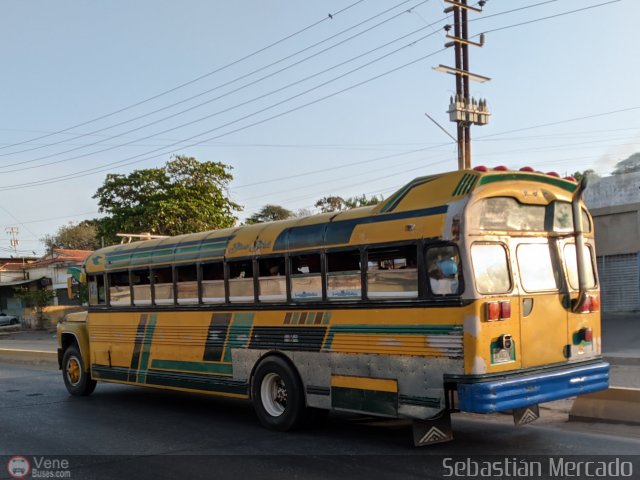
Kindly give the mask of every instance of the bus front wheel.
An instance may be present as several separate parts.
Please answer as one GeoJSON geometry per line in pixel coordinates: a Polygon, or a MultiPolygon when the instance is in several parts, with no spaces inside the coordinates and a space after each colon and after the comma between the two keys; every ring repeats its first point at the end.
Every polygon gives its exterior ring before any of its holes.
{"type": "Polygon", "coordinates": [[[62,367],[64,382],[67,389],[72,395],[83,396],[90,395],[94,390],[96,386],[96,381],[91,379],[89,372],[84,371],[82,364],[82,357],[76,345],[72,345],[65,350],[63,357],[62,367]]]}
{"type": "Polygon", "coordinates": [[[294,429],[304,420],[305,404],[302,383],[299,377],[292,367],[282,358],[273,356],[265,359],[258,365],[253,380],[251,390],[253,404],[257,415],[263,426],[272,430],[285,431],[294,429]]]}

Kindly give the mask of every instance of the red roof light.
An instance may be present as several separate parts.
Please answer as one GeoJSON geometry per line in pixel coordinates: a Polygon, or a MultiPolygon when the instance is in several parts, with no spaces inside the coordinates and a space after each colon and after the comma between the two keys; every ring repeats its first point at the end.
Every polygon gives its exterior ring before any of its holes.
{"type": "Polygon", "coordinates": [[[520,171],[527,172],[535,172],[534,168],[533,168],[529,166],[527,166],[520,168],[520,171]]]}
{"type": "Polygon", "coordinates": [[[508,167],[502,165],[494,168],[495,171],[507,171],[509,170],[508,167]]]}
{"type": "Polygon", "coordinates": [[[546,175],[555,177],[560,178],[560,176],[557,172],[551,171],[552,172],[547,172],[546,175]]]}
{"type": "Polygon", "coordinates": [[[483,172],[487,172],[488,170],[489,169],[485,166],[477,166],[473,168],[473,170],[483,172]]]}

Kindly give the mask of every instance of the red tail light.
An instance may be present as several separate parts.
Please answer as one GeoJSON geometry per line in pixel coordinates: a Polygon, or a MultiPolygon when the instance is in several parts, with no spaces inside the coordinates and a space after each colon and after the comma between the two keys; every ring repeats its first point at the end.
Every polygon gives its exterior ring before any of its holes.
{"type": "Polygon", "coordinates": [[[501,301],[500,304],[500,319],[509,319],[511,316],[511,302],[509,301],[501,301]]]}
{"type": "Polygon", "coordinates": [[[591,312],[596,312],[600,310],[600,298],[597,294],[596,296],[591,297],[591,312]]]}
{"type": "Polygon", "coordinates": [[[583,304],[581,308],[581,313],[587,313],[596,312],[600,310],[600,299],[598,295],[595,296],[587,295],[583,304]]]}
{"type": "Polygon", "coordinates": [[[486,312],[486,320],[489,321],[495,321],[499,319],[500,315],[500,306],[498,302],[488,302],[485,304],[486,312]]]}
{"type": "Polygon", "coordinates": [[[487,302],[485,305],[485,310],[486,320],[489,321],[505,320],[511,318],[511,301],[501,301],[499,302],[487,302]]]}

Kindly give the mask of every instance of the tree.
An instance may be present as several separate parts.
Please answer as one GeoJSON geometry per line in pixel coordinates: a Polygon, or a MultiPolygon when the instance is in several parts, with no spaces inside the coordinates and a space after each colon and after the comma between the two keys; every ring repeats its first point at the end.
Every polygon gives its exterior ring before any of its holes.
{"type": "Polygon", "coordinates": [[[254,214],[246,220],[246,224],[254,224],[286,219],[294,216],[293,212],[281,206],[268,204],[261,208],[258,212],[254,214]]]}
{"type": "Polygon", "coordinates": [[[47,235],[41,240],[49,252],[56,248],[90,250],[94,250],[100,247],[100,243],[98,239],[98,233],[96,225],[97,221],[87,220],[76,224],[70,223],[59,228],[55,235],[47,235]]]}
{"type": "Polygon", "coordinates": [[[348,208],[356,208],[366,206],[370,206],[378,204],[382,200],[375,195],[367,199],[366,194],[362,194],[362,195],[349,198],[345,200],[345,206],[348,208]]]}
{"type": "Polygon", "coordinates": [[[234,226],[237,219],[234,214],[243,208],[226,197],[225,189],[233,178],[228,171],[232,167],[218,162],[201,162],[192,157],[182,156],[175,156],[162,167],[134,171],[127,175],[117,174],[108,174],[103,184],[92,198],[98,199],[99,211],[106,214],[105,218],[100,219],[99,234],[103,235],[108,243],[116,242],[118,232],[135,233],[149,232],[158,235],[176,235],[234,226]]]}
{"type": "Polygon", "coordinates": [[[363,195],[347,198],[346,200],[339,196],[330,196],[324,197],[315,203],[315,207],[320,209],[322,213],[326,213],[336,211],[338,211],[365,206],[375,205],[381,201],[377,196],[373,196],[368,199],[364,193],[363,195]]]}
{"type": "Polygon", "coordinates": [[[572,176],[579,182],[584,178],[586,177],[591,178],[599,178],[599,175],[592,169],[588,169],[581,172],[582,171],[576,171],[572,176]]]}
{"type": "Polygon", "coordinates": [[[612,173],[614,175],[624,174],[629,173],[640,171],[640,153],[634,153],[628,157],[628,158],[617,163],[612,173]]]}
{"type": "Polygon", "coordinates": [[[43,327],[44,314],[43,313],[46,306],[50,305],[52,301],[56,296],[55,291],[46,289],[30,289],[26,287],[19,287],[14,289],[16,297],[23,301],[25,306],[33,308],[36,314],[36,322],[34,326],[35,329],[42,329],[43,327]]]}
{"type": "Polygon", "coordinates": [[[344,199],[339,196],[326,196],[316,202],[314,206],[320,209],[322,213],[326,213],[331,212],[343,210],[345,208],[344,199]]]}

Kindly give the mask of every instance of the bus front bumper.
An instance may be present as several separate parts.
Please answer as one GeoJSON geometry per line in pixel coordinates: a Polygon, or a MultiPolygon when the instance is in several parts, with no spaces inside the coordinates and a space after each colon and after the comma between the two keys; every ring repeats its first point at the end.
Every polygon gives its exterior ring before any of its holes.
{"type": "Polygon", "coordinates": [[[488,379],[477,380],[466,384],[462,378],[457,382],[458,406],[460,411],[476,413],[490,413],[504,411],[575,396],[609,388],[609,364],[603,361],[583,366],[575,366],[529,375],[524,375],[496,380],[488,379]]]}

